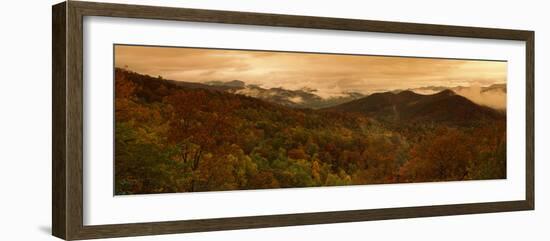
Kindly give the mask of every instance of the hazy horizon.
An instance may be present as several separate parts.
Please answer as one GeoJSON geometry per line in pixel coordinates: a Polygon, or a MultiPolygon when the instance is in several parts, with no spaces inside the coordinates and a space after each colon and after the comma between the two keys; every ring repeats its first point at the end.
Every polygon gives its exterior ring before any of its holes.
{"type": "MultiPolygon", "coordinates": [[[[426,87],[443,87],[450,88],[461,86],[477,89],[495,84],[506,84],[507,62],[502,61],[449,59],[432,58],[356,55],[240,50],[213,49],[178,47],[115,45],[115,67],[124,68],[141,73],[173,80],[189,82],[231,81],[238,80],[250,85],[255,85],[265,88],[282,88],[290,90],[315,89],[315,94],[323,98],[339,96],[348,92],[356,92],[364,94],[387,91],[412,89],[426,87]]],[[[471,99],[477,102],[500,108],[505,107],[505,93],[493,93],[482,96],[476,93],[471,99]]],[[[465,94],[471,95],[471,91],[465,94]]]]}

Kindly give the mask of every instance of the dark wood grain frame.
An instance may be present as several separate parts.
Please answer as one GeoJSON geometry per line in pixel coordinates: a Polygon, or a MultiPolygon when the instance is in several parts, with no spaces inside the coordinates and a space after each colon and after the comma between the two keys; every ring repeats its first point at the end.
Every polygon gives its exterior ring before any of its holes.
{"type": "Polygon", "coordinates": [[[174,8],[85,2],[69,1],[52,6],[52,64],[53,95],[52,206],[52,234],[63,239],[70,240],[195,232],[222,230],[333,223],[468,214],[528,210],[534,210],[534,31],[529,31],[425,24],[300,16],[174,8]],[[203,22],[322,29],[444,36],[525,41],[526,45],[526,154],[526,199],[522,200],[482,203],[358,210],[259,216],[143,223],[88,226],[83,223],[83,21],[83,16],[99,16],[203,22]]]}

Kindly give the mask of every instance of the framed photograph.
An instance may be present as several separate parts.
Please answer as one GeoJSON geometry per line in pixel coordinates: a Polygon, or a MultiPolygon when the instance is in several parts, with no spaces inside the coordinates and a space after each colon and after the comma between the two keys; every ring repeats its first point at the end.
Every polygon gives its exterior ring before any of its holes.
{"type": "Polygon", "coordinates": [[[53,6],[53,201],[52,229],[55,236],[69,240],[331,223],[528,210],[534,210],[534,32],[530,31],[286,15],[68,1],[53,6]]]}

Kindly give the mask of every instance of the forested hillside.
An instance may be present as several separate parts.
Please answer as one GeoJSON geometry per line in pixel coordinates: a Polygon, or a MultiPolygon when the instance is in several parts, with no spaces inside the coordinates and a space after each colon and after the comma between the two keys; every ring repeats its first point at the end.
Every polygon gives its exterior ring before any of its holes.
{"type": "Polygon", "coordinates": [[[414,123],[426,123],[433,122],[439,124],[444,124],[464,126],[474,126],[486,122],[493,122],[505,119],[505,114],[501,111],[495,110],[488,107],[478,105],[466,98],[456,94],[450,90],[445,90],[431,95],[423,95],[415,93],[411,91],[404,91],[397,93],[388,92],[382,93],[376,93],[366,97],[328,108],[328,109],[349,112],[357,112],[383,121],[401,124],[414,123]]]}
{"type": "MultiPolygon", "coordinates": [[[[506,123],[504,115],[470,115],[467,124],[444,121],[432,117],[437,113],[444,113],[443,108],[431,113],[428,106],[421,108],[432,114],[410,121],[402,121],[398,124],[385,118],[376,118],[372,112],[348,111],[344,108],[317,110],[292,108],[198,84],[192,86],[180,85],[173,81],[147,76],[121,69],[115,69],[115,191],[117,195],[127,194],[183,192],[346,185],[506,178],[506,123]]],[[[424,112],[416,112],[415,116],[424,112]]]]}

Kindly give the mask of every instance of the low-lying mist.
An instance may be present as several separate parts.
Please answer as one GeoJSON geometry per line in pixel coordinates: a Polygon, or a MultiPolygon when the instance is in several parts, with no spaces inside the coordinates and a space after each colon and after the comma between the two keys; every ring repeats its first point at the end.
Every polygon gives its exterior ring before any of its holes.
{"type": "Polygon", "coordinates": [[[484,90],[479,86],[471,86],[467,88],[454,89],[455,93],[465,97],[478,104],[490,107],[495,109],[504,110],[506,109],[506,92],[500,89],[494,89],[484,90]]]}
{"type": "Polygon", "coordinates": [[[482,87],[478,85],[471,85],[473,86],[465,87],[461,86],[449,88],[443,87],[429,87],[413,89],[411,90],[419,94],[429,95],[438,93],[445,89],[449,89],[453,91],[457,94],[465,97],[477,104],[489,107],[500,110],[506,110],[506,92],[505,88],[500,88],[482,87]]]}

